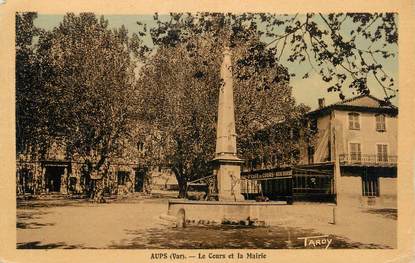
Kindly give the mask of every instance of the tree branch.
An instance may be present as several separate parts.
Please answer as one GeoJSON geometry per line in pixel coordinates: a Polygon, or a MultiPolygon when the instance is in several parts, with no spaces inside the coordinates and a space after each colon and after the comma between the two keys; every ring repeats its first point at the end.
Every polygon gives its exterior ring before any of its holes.
{"type": "MultiPolygon", "coordinates": [[[[298,30],[303,26],[304,26],[305,23],[301,25],[293,31],[291,32],[281,36],[275,39],[268,43],[265,47],[267,47],[273,43],[275,43],[275,42],[287,37],[291,34],[295,33],[298,30]]],[[[298,15],[298,12],[294,17],[290,24],[289,25],[289,26],[292,25],[294,21],[298,15]]]]}
{"type": "Polygon", "coordinates": [[[281,61],[281,58],[283,54],[283,52],[287,42],[287,37],[289,36],[285,36],[284,41],[280,54],[278,58],[278,61],[281,61]]]}
{"type": "Polygon", "coordinates": [[[375,72],[373,72],[373,74],[378,83],[380,84],[383,89],[383,90],[385,94],[386,98],[389,98],[389,95],[387,93],[386,89],[387,89],[383,84],[378,78],[375,72]]]}
{"type": "MultiPolygon", "coordinates": [[[[316,40],[319,45],[325,50],[328,52],[332,53],[330,54],[334,53],[330,51],[320,42],[320,40],[315,37],[311,35],[312,38],[316,40]]],[[[348,72],[353,75],[357,74],[357,72],[352,71],[347,68],[341,63],[337,64],[339,65],[348,72]]]]}
{"type": "Polygon", "coordinates": [[[378,14],[375,19],[373,19],[371,23],[362,30],[363,33],[365,31],[369,28],[378,20],[379,16],[378,14]]]}
{"type": "Polygon", "coordinates": [[[332,32],[334,35],[335,31],[334,30],[325,18],[320,12],[319,15],[323,20],[328,27],[332,32]]]}

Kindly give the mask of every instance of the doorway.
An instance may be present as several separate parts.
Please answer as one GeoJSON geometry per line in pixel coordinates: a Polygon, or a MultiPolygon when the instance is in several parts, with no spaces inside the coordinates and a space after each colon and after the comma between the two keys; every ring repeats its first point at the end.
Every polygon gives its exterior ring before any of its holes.
{"type": "Polygon", "coordinates": [[[136,169],[135,172],[135,180],[134,191],[137,192],[143,192],[144,180],[146,172],[146,170],[144,169],[136,169]]]}
{"type": "Polygon", "coordinates": [[[49,192],[60,192],[61,188],[61,182],[62,176],[64,173],[64,168],[66,167],[60,166],[46,166],[45,176],[46,184],[46,188],[49,189],[49,192]]]}

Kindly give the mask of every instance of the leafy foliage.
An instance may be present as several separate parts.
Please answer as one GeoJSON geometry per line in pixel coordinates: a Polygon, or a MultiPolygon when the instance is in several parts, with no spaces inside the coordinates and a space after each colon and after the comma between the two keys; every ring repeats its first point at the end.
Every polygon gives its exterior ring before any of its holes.
{"type": "Polygon", "coordinates": [[[39,127],[37,125],[36,119],[39,114],[39,98],[40,96],[39,91],[38,66],[34,52],[33,41],[40,33],[39,29],[35,28],[33,21],[38,16],[34,13],[27,13],[19,14],[16,14],[16,151],[19,152],[27,151],[28,149],[27,145],[38,138],[37,134],[39,127]]]}
{"type": "MultiPolygon", "coordinates": [[[[133,71],[137,63],[131,54],[137,50],[137,42],[133,45],[124,27],[114,30],[108,29],[108,22],[102,16],[99,20],[93,13],[82,13],[78,16],[68,12],[59,26],[50,31],[42,32],[36,44],[31,46],[34,63],[24,57],[21,62],[23,66],[34,65],[30,70],[30,77],[36,78],[36,81],[30,81],[24,76],[18,79],[17,99],[21,101],[21,97],[27,99],[21,103],[23,108],[33,105],[33,111],[24,108],[22,113],[18,113],[17,123],[26,125],[24,131],[36,130],[36,140],[31,139],[30,144],[41,147],[40,152],[45,154],[56,137],[60,137],[60,143],[64,143],[67,159],[79,158],[89,164],[85,171],[91,172],[97,171],[104,176],[107,172],[109,158],[121,147],[129,131],[127,127],[131,125],[132,101],[134,99],[131,95],[135,80],[133,71]],[[18,89],[20,82],[23,87],[27,85],[36,85],[18,89]],[[29,119],[22,120],[27,115],[29,119]]],[[[23,70],[17,69],[18,74],[22,74],[23,70]]]]}
{"type": "MultiPolygon", "coordinates": [[[[288,43],[291,49],[287,60],[291,62],[309,63],[311,70],[320,75],[323,81],[332,84],[326,89],[330,92],[338,92],[341,99],[344,99],[343,89],[349,82],[348,87],[358,94],[370,94],[370,89],[366,83],[370,75],[376,80],[384,92],[387,101],[396,96],[397,89],[394,85],[394,79],[385,71],[384,66],[390,58],[396,56],[396,50],[398,38],[398,31],[396,22],[397,14],[391,13],[340,13],[320,14],[308,13],[304,15],[287,16],[290,18],[282,22],[274,16],[267,14],[262,15],[262,19],[267,22],[267,30],[272,31],[274,25],[283,23],[285,27],[285,34],[280,35],[268,31],[268,36],[275,38],[269,44],[280,51],[280,59],[288,43]]],[[[306,73],[305,78],[311,74],[306,73]]]]}
{"type": "MultiPolygon", "coordinates": [[[[320,75],[323,80],[330,85],[326,88],[330,92],[338,92],[340,97],[344,99],[343,88],[347,85],[354,92],[361,94],[371,93],[366,81],[371,76],[376,80],[384,92],[387,101],[396,96],[397,89],[393,78],[383,69],[389,58],[396,56],[398,36],[397,21],[397,13],[333,13],[327,14],[313,13],[290,15],[278,15],[266,13],[244,13],[240,14],[200,13],[194,14],[172,13],[169,19],[162,20],[156,13],[154,17],[157,23],[157,27],[150,30],[155,45],[166,45],[173,46],[186,40],[189,36],[188,28],[192,28],[193,32],[197,34],[209,30],[213,30],[212,39],[220,42],[224,37],[228,39],[230,46],[248,40],[253,33],[261,41],[252,46],[248,55],[240,59],[239,63],[251,66],[251,74],[238,75],[239,78],[246,79],[257,74],[260,70],[273,64],[300,63],[308,63],[311,71],[304,74],[303,78],[308,78],[313,72],[320,75]],[[226,37],[218,28],[226,28],[226,37]],[[265,52],[273,55],[265,56],[265,52]]],[[[275,79],[266,80],[272,83],[275,79]]]]}
{"type": "MultiPolygon", "coordinates": [[[[186,196],[186,182],[211,174],[209,162],[214,156],[216,121],[219,89],[222,84],[219,70],[223,58],[222,51],[225,44],[231,46],[233,54],[233,72],[238,76],[234,83],[236,122],[239,152],[246,158],[252,158],[264,149],[256,147],[265,141],[255,136],[255,132],[281,121],[287,121],[289,127],[292,118],[296,118],[304,112],[295,106],[295,101],[291,95],[291,89],[288,85],[289,78],[287,69],[278,64],[273,53],[266,50],[257,33],[246,26],[241,24],[231,29],[240,36],[228,42],[230,38],[229,29],[223,27],[225,15],[217,14],[199,16],[173,14],[170,22],[159,22],[159,27],[151,30],[154,42],[159,44],[155,53],[142,69],[137,89],[141,98],[139,104],[143,106],[139,118],[145,119],[151,129],[161,130],[159,140],[163,141],[163,155],[154,154],[161,164],[172,169],[178,181],[180,190],[179,197],[186,196]],[[259,63],[257,68],[248,57],[254,57],[259,63]]],[[[291,150],[286,142],[284,146],[280,143],[277,148],[268,147],[271,155],[276,151],[283,153],[291,150]]],[[[280,129],[280,134],[289,140],[290,129],[280,129]]]]}
{"type": "Polygon", "coordinates": [[[85,13],[78,16],[67,14],[60,25],[51,32],[43,36],[39,41],[38,53],[44,65],[43,71],[49,75],[45,81],[45,105],[48,105],[47,124],[48,129],[51,133],[62,130],[66,137],[68,155],[77,154],[93,159],[97,162],[95,167],[97,170],[120,145],[121,141],[126,134],[133,110],[131,106],[134,98],[131,96],[134,82],[134,74],[135,62],[131,56],[132,50],[137,51],[137,43],[129,40],[126,29],[122,27],[117,30],[109,30],[107,21],[103,18],[99,19],[92,14],[85,13]]]}

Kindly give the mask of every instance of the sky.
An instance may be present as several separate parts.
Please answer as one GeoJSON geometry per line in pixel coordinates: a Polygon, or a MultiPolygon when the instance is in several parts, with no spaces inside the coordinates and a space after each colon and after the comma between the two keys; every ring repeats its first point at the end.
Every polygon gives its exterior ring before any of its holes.
{"type": "MultiPolygon", "coordinates": [[[[339,97],[338,93],[331,92],[327,92],[328,83],[324,82],[318,74],[313,72],[309,63],[296,63],[286,62],[286,51],[281,60],[281,64],[287,67],[290,73],[294,73],[296,76],[291,78],[290,84],[293,88],[293,95],[298,103],[303,103],[311,107],[311,109],[316,109],[318,105],[318,99],[324,97],[327,105],[339,101],[339,97]],[[309,71],[309,78],[302,79],[302,76],[309,71]]],[[[155,25],[153,18],[153,14],[143,15],[115,15],[105,14],[104,17],[108,20],[110,28],[118,28],[123,24],[131,35],[138,30],[137,20],[143,23],[150,28],[155,25]]],[[[48,30],[50,30],[59,25],[63,18],[63,14],[58,14],[54,15],[50,14],[38,14],[38,18],[34,21],[36,26],[48,30]]],[[[397,57],[388,59],[387,63],[383,63],[385,71],[389,73],[395,80],[396,84],[399,88],[398,76],[398,55],[397,57]]],[[[368,85],[371,91],[371,95],[382,99],[384,96],[383,90],[373,77],[368,77],[368,85]]],[[[347,98],[355,96],[347,87],[342,90],[347,98]]],[[[363,47],[370,45],[371,42],[357,41],[357,44],[363,47]]],[[[392,100],[393,104],[398,105],[398,96],[392,100]]],[[[151,45],[151,40],[148,36],[144,42],[151,45]]],[[[265,42],[269,42],[273,39],[264,39],[265,42]]],[[[346,22],[345,30],[349,30],[346,22]]]]}

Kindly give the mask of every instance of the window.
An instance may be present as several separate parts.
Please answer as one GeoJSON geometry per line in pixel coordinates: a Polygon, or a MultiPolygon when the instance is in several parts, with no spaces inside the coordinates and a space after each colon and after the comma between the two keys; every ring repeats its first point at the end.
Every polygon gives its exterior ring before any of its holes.
{"type": "Polygon", "coordinates": [[[377,144],[377,161],[380,162],[388,162],[388,148],[386,144],[377,144]]]}
{"type": "Polygon", "coordinates": [[[129,178],[127,177],[129,176],[128,172],[123,171],[119,171],[118,173],[117,171],[117,179],[118,185],[125,185],[129,178]]]}
{"type": "Polygon", "coordinates": [[[292,189],[293,193],[306,193],[312,195],[314,195],[317,199],[319,195],[321,198],[325,198],[322,196],[332,195],[334,192],[334,184],[333,177],[329,176],[325,176],[319,175],[320,176],[304,175],[295,175],[292,179],[292,189]]]}
{"type": "Polygon", "coordinates": [[[349,118],[349,129],[356,130],[360,130],[360,125],[359,114],[357,113],[350,113],[348,114],[349,118]]]}
{"type": "Polygon", "coordinates": [[[386,131],[385,116],[386,115],[380,114],[378,115],[376,115],[376,131],[382,132],[386,131]]]}
{"type": "Polygon", "coordinates": [[[360,143],[350,143],[350,159],[351,161],[360,162],[361,160],[361,150],[360,143]]]}
{"type": "Polygon", "coordinates": [[[377,176],[372,176],[364,175],[362,178],[362,195],[365,196],[379,196],[379,180],[377,176]]]}

